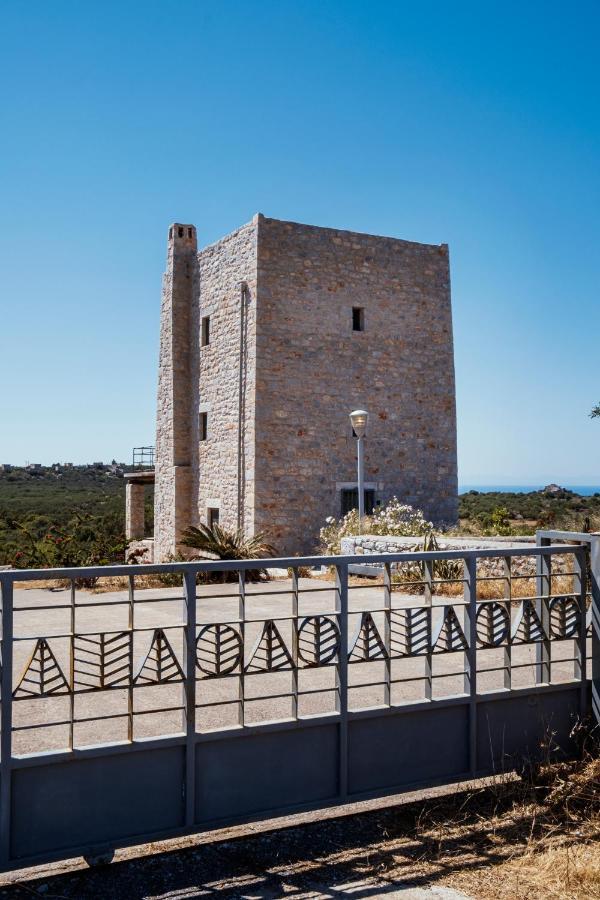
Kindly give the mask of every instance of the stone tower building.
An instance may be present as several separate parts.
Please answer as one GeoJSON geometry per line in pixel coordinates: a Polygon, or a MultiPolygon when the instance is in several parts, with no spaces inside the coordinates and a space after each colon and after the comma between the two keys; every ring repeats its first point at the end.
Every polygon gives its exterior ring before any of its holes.
{"type": "Polygon", "coordinates": [[[311,553],[315,549],[319,529],[328,515],[338,516],[356,500],[356,444],[347,414],[360,406],[371,413],[365,447],[367,507],[395,496],[424,510],[435,521],[453,522],[457,512],[456,414],[448,248],[269,219],[258,213],[250,223],[198,252],[195,227],[176,223],[169,229],[167,266],[162,296],[155,474],[155,561],[163,560],[176,551],[179,534],[190,524],[218,520],[226,529],[242,528],[249,534],[263,530],[281,554],[311,553]]]}

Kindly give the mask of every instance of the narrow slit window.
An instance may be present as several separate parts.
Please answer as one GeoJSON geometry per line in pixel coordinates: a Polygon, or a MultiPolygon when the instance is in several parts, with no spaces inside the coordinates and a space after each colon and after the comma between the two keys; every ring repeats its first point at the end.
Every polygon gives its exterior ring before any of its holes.
{"type": "Polygon", "coordinates": [[[199,441],[206,441],[208,436],[208,412],[202,412],[199,416],[199,441]]]}
{"type": "Polygon", "coordinates": [[[219,512],[220,512],[218,508],[208,508],[207,513],[207,520],[208,526],[212,528],[212,526],[219,523],[219,512]]]}
{"type": "Polygon", "coordinates": [[[364,331],[364,308],[360,307],[352,307],[352,326],[354,331],[364,331]]]}
{"type": "Polygon", "coordinates": [[[201,346],[207,346],[210,342],[210,316],[204,316],[201,320],[201,346]]]}

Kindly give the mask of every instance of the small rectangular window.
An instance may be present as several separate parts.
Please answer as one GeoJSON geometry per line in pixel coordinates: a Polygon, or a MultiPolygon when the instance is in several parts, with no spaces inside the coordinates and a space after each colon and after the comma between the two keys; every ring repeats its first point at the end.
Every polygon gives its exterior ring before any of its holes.
{"type": "Polygon", "coordinates": [[[212,528],[212,526],[219,523],[219,512],[220,512],[218,508],[207,508],[207,522],[208,526],[212,528]]]}
{"type": "Polygon", "coordinates": [[[199,416],[199,441],[206,441],[208,436],[208,412],[201,412],[199,416]]]}
{"type": "Polygon", "coordinates": [[[364,331],[364,308],[358,307],[352,307],[352,325],[354,331],[364,331]]]}
{"type": "Polygon", "coordinates": [[[201,346],[207,346],[210,342],[210,316],[204,316],[201,320],[201,346]]]}
{"type": "MultiPolygon", "coordinates": [[[[352,510],[358,509],[358,488],[352,488],[341,490],[341,515],[344,516],[352,510]]],[[[364,489],[364,507],[365,515],[372,515],[375,505],[375,491],[372,489],[364,489]]]]}

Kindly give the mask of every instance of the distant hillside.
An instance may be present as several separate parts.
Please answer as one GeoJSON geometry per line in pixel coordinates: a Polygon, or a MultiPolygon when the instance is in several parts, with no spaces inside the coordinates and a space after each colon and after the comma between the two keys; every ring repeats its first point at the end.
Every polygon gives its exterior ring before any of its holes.
{"type": "MultiPolygon", "coordinates": [[[[106,562],[121,562],[123,558],[125,519],[125,481],[122,476],[124,466],[115,463],[110,465],[12,468],[8,471],[0,471],[0,565],[30,566],[102,564],[106,562]]],[[[146,532],[151,534],[153,526],[153,486],[146,486],[146,532]]]]}
{"type": "Polygon", "coordinates": [[[492,528],[494,522],[505,521],[505,527],[525,533],[533,531],[538,527],[552,527],[571,530],[589,530],[594,531],[600,529],[600,494],[583,496],[554,485],[551,490],[533,491],[529,493],[495,492],[483,493],[471,491],[459,496],[459,514],[462,526],[483,530],[492,528]]]}
{"type": "Polygon", "coordinates": [[[109,511],[117,511],[124,516],[125,483],[122,474],[118,475],[109,471],[109,467],[89,467],[62,468],[59,472],[47,466],[35,471],[22,468],[15,468],[8,472],[0,472],[0,511],[18,519],[31,515],[51,517],[54,523],[61,524],[69,518],[75,510],[98,514],[109,511]]]}
{"type": "MultiPolygon", "coordinates": [[[[0,565],[9,564],[23,566],[99,564],[104,561],[122,562],[125,543],[125,481],[122,476],[125,466],[114,463],[109,465],[13,468],[0,472],[0,565]]],[[[468,491],[459,498],[460,532],[475,534],[532,534],[538,527],[551,527],[572,530],[600,530],[600,494],[582,496],[554,485],[549,490],[526,493],[468,491]]],[[[146,486],[146,534],[153,532],[153,486],[146,486]]]]}

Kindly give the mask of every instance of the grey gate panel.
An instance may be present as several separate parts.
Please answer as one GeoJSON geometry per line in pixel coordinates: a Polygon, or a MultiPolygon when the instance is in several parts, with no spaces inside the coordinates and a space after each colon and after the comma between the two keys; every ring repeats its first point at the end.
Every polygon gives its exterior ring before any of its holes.
{"type": "Polygon", "coordinates": [[[65,857],[106,846],[116,847],[254,819],[393,793],[418,785],[446,783],[516,767],[536,754],[551,733],[553,748],[566,757],[576,752],[572,729],[589,711],[588,651],[598,694],[600,537],[574,535],[572,543],[551,543],[544,533],[538,546],[372,555],[381,579],[348,585],[348,571],[365,557],[293,558],[264,561],[269,567],[292,570],[287,583],[247,585],[245,571],[256,569],[256,561],[206,562],[0,573],[2,593],[2,640],[0,766],[0,867],[4,869],[65,857]],[[30,607],[26,591],[13,592],[13,584],[42,578],[68,580],[71,591],[30,607]],[[112,597],[77,595],[82,578],[125,577],[130,589],[112,597]],[[181,576],[182,587],[157,594],[135,581],[153,573],[181,576]],[[301,567],[331,565],[336,581],[300,578],[301,567]],[[237,581],[198,587],[197,577],[216,572],[236,573],[237,581]],[[588,609],[584,541],[592,545],[592,593],[588,609]],[[478,595],[480,581],[501,583],[497,593],[478,595]],[[62,727],[63,746],[43,736],[62,727]],[[107,736],[116,721],[121,737],[107,736]],[[530,669],[534,682],[522,686],[530,669]],[[143,725],[155,716],[155,730],[143,725]]]}
{"type": "Polygon", "coordinates": [[[300,729],[268,731],[231,740],[206,741],[197,744],[196,771],[196,822],[202,824],[222,820],[231,821],[268,813],[275,810],[334,802],[339,793],[338,778],[338,759],[339,755],[338,724],[300,729]]]}
{"type": "Polygon", "coordinates": [[[109,755],[19,769],[13,772],[12,797],[13,811],[11,854],[16,860],[45,853],[54,853],[75,846],[112,845],[137,835],[167,832],[183,825],[184,747],[170,748],[109,755]]]}
{"type": "Polygon", "coordinates": [[[373,792],[401,791],[412,784],[446,779],[451,781],[469,772],[468,705],[460,704],[432,710],[425,710],[358,719],[349,723],[349,795],[357,795],[373,792]]]}
{"type": "Polygon", "coordinates": [[[567,759],[577,750],[572,735],[573,727],[581,720],[580,695],[578,688],[554,690],[550,688],[542,692],[529,692],[524,695],[508,696],[478,702],[477,710],[478,721],[477,736],[477,769],[484,774],[509,771],[524,762],[539,760],[551,750],[567,759]]]}

